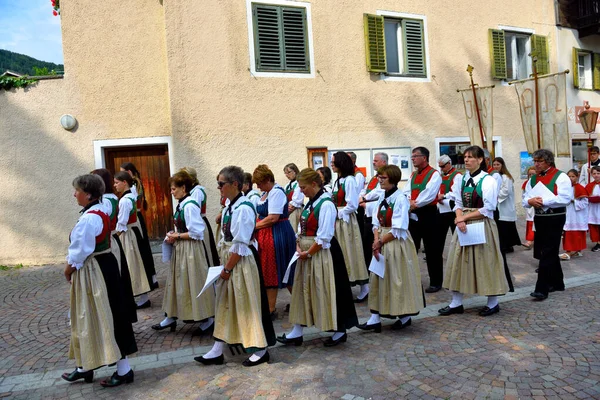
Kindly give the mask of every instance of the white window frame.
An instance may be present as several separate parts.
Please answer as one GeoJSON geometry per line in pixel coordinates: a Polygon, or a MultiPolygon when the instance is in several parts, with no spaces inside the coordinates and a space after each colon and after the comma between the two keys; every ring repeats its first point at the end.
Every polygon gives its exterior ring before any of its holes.
{"type": "Polygon", "coordinates": [[[591,51],[581,50],[577,49],[577,61],[579,85],[579,89],[590,90],[594,90],[593,79],[593,54],[591,51]],[[583,69],[584,73],[582,74],[580,67],[579,58],[582,56],[587,57],[588,62],[589,60],[589,65],[583,65],[583,69]],[[582,77],[587,85],[582,85],[582,77]]]}
{"type": "MultiPolygon", "coordinates": [[[[430,60],[428,40],[428,30],[427,17],[424,15],[398,12],[383,10],[377,10],[376,15],[400,20],[405,19],[415,19],[423,21],[423,27],[425,51],[426,71],[427,77],[409,77],[388,75],[384,73],[380,73],[380,80],[386,81],[409,82],[431,82],[431,75],[430,60]]],[[[399,58],[403,55],[404,49],[400,47],[402,42],[399,34],[398,46],[399,58]]]]}
{"type": "MultiPolygon", "coordinates": [[[[530,36],[526,46],[526,53],[529,54],[531,53],[531,36],[535,34],[535,29],[523,28],[506,25],[498,25],[497,29],[502,30],[506,33],[526,34],[530,36]]],[[[527,79],[532,72],[533,74],[533,67],[531,58],[526,54],[527,60],[527,72],[528,76],[519,79],[527,79]]],[[[512,78],[508,79],[508,78],[501,81],[502,85],[508,85],[509,81],[513,80],[512,78]]],[[[510,60],[506,59],[507,63],[510,60]]]]}
{"type": "Polygon", "coordinates": [[[316,67],[314,61],[314,51],[312,27],[312,20],[311,3],[289,0],[246,0],[247,12],[248,39],[250,63],[250,74],[255,77],[272,78],[315,78],[316,67]],[[256,70],[256,63],[255,44],[252,9],[252,4],[261,4],[279,6],[304,7],[306,10],[308,43],[309,50],[310,73],[278,72],[261,72],[256,70]]]}

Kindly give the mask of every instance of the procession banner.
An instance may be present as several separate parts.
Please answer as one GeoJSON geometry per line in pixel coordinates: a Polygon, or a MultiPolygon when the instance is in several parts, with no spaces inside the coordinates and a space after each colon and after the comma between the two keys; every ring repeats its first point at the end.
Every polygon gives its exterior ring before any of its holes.
{"type": "Polygon", "coordinates": [[[483,130],[486,142],[485,146],[481,141],[481,137],[479,129],[479,124],[473,96],[473,91],[471,88],[458,91],[462,94],[470,141],[472,145],[476,145],[483,148],[486,147],[491,153],[493,148],[493,90],[494,86],[476,87],[476,92],[481,120],[483,130]]]}
{"type": "MultiPolygon", "coordinates": [[[[566,73],[562,72],[557,74],[538,76],[538,85],[541,133],[541,139],[540,148],[551,150],[558,157],[569,157],[571,145],[567,125],[566,80],[566,73]]],[[[535,99],[535,83],[534,78],[513,82],[518,96],[524,136],[528,153],[532,153],[538,149],[536,124],[535,99]]]]}

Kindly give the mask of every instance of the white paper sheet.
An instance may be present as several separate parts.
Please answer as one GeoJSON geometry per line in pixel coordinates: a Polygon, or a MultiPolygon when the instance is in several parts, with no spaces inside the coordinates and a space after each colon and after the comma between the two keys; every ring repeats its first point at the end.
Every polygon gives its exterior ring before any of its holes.
{"type": "MultiPolygon", "coordinates": [[[[539,182],[528,192],[528,196],[532,198],[535,197],[541,197],[545,203],[546,202],[554,198],[555,197],[554,193],[547,188],[543,183],[539,182]]],[[[541,208],[545,211],[547,211],[549,207],[545,206],[541,208]]]]}
{"type": "Polygon", "coordinates": [[[223,264],[222,266],[210,267],[209,268],[206,281],[201,291],[198,295],[197,298],[201,296],[207,289],[213,285],[220,276],[221,272],[222,272],[224,268],[223,264]]]}
{"type": "Polygon", "coordinates": [[[483,222],[479,222],[466,225],[466,232],[464,233],[459,229],[457,229],[459,242],[461,246],[468,246],[486,243],[485,231],[483,222]]]}
{"type": "Polygon", "coordinates": [[[294,262],[299,259],[299,253],[297,252],[295,252],[289,263],[287,268],[283,279],[283,283],[287,283],[289,279],[290,271],[291,273],[291,268],[294,262]]]}
{"type": "Polygon", "coordinates": [[[385,270],[385,260],[383,255],[379,253],[379,260],[378,262],[374,255],[370,263],[369,270],[371,272],[372,272],[378,276],[383,279],[384,278],[385,270]]]}
{"type": "Polygon", "coordinates": [[[173,245],[167,242],[166,241],[167,237],[165,237],[165,239],[162,243],[162,262],[170,262],[171,257],[172,255],[173,245]]]}

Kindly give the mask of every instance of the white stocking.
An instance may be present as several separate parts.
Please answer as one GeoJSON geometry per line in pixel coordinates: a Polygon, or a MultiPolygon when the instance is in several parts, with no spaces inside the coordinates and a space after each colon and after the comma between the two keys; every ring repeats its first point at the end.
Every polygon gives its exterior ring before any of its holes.
{"type": "Polygon", "coordinates": [[[131,368],[128,361],[127,356],[126,357],[118,361],[117,362],[117,373],[119,376],[123,376],[127,374],[131,369],[131,368]]]}
{"type": "Polygon", "coordinates": [[[286,338],[289,339],[297,338],[303,336],[303,327],[299,324],[295,324],[293,327],[292,331],[288,334],[286,334],[286,338]]]}
{"type": "Polygon", "coordinates": [[[137,297],[136,305],[140,306],[149,300],[148,294],[146,293],[137,297]]]}
{"type": "Polygon", "coordinates": [[[225,342],[217,341],[216,340],[211,350],[207,353],[202,356],[205,359],[209,359],[218,357],[222,355],[223,353],[223,349],[225,346],[225,342]]]}
{"type": "Polygon", "coordinates": [[[371,316],[367,322],[367,325],[373,325],[381,322],[380,316],[379,314],[371,313],[371,316]]]}
{"type": "Polygon", "coordinates": [[[175,321],[175,318],[170,317],[166,317],[163,321],[160,322],[160,326],[162,326],[163,327],[168,325],[175,321]]]}
{"type": "Polygon", "coordinates": [[[359,295],[356,297],[361,300],[365,298],[366,294],[367,296],[369,292],[369,285],[368,283],[366,284],[359,285],[361,286],[361,289],[359,295]]]}
{"type": "Polygon", "coordinates": [[[268,349],[262,349],[264,350],[260,350],[252,354],[249,358],[249,359],[251,362],[255,362],[259,360],[266,354],[267,350],[268,349]]]}
{"type": "Polygon", "coordinates": [[[332,341],[333,339],[334,341],[339,339],[346,333],[344,332],[335,332],[332,337],[332,341]]]}
{"type": "Polygon", "coordinates": [[[199,325],[199,328],[203,331],[207,330],[214,322],[214,318],[213,317],[209,317],[207,321],[204,322],[199,325]]]}
{"type": "Polygon", "coordinates": [[[496,307],[498,304],[498,300],[497,296],[488,296],[487,307],[491,309],[492,308],[496,307]]]}
{"type": "Polygon", "coordinates": [[[452,301],[449,306],[452,308],[454,308],[458,307],[462,305],[463,298],[463,294],[459,292],[453,291],[452,294],[452,301]]]}
{"type": "Polygon", "coordinates": [[[412,319],[411,318],[410,316],[405,316],[407,317],[403,317],[399,318],[399,319],[403,325],[407,323],[407,322],[412,319]]]}

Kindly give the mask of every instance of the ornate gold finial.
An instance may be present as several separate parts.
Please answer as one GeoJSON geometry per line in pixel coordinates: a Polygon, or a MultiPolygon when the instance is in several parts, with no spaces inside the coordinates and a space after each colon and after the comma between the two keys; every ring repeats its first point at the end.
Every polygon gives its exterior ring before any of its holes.
{"type": "Polygon", "coordinates": [[[467,71],[472,77],[472,73],[474,69],[474,67],[469,64],[467,67],[467,71]]]}

